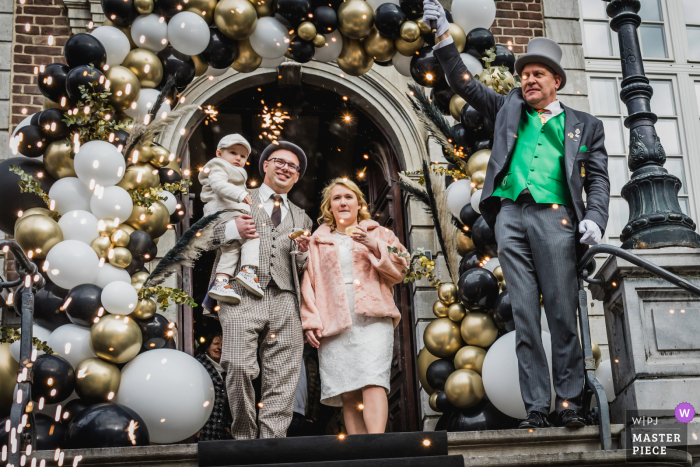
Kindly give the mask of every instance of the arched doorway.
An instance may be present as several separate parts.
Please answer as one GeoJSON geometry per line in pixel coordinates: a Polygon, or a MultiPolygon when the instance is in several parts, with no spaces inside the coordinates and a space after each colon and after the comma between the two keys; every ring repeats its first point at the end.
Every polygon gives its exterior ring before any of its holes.
{"type": "MultiPolygon", "coordinates": [[[[393,182],[398,171],[415,168],[425,149],[421,134],[404,98],[381,75],[356,78],[342,78],[336,66],[314,62],[312,68],[283,65],[277,70],[260,70],[254,74],[241,75],[230,72],[214,82],[205,80],[196,81],[184,94],[186,103],[215,107],[218,112],[215,122],[202,123],[202,119],[194,115],[186,116],[161,141],[182,159],[181,166],[190,168],[194,184],[188,201],[193,222],[202,216],[202,205],[197,195],[201,189],[195,176],[197,169],[214,156],[217,142],[224,134],[241,133],[252,143],[253,151],[248,172],[251,188],[262,181],[257,169],[259,154],[270,141],[264,133],[272,128],[263,128],[263,114],[277,111],[289,117],[281,124],[279,139],[289,140],[303,147],[309,158],[308,172],[290,194],[290,198],[313,218],[317,217],[321,190],[330,179],[339,176],[351,178],[360,184],[368,199],[374,218],[394,231],[405,245],[408,240],[401,193],[393,182]],[[185,138],[180,137],[180,128],[185,128],[185,138]]],[[[396,300],[404,318],[396,330],[389,411],[388,431],[414,431],[419,427],[419,403],[414,374],[415,330],[409,290],[405,287],[397,287],[396,300]]],[[[206,289],[213,258],[203,257],[192,271],[183,271],[182,287],[200,303],[206,289]]],[[[182,321],[184,328],[201,310],[183,310],[182,321]]],[[[182,341],[193,338],[186,329],[182,341]]]]}

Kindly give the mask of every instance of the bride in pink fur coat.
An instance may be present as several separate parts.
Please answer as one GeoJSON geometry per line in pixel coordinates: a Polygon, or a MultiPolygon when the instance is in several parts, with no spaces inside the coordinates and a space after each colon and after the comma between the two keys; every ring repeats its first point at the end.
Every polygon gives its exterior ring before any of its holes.
{"type": "Polygon", "coordinates": [[[321,402],[327,405],[343,407],[344,419],[348,434],[381,433],[385,431],[388,413],[387,395],[390,388],[390,374],[394,343],[394,328],[402,317],[393,300],[393,286],[402,282],[407,272],[407,261],[389,248],[406,251],[393,233],[370,219],[366,201],[359,187],[351,180],[336,178],[323,190],[320,221],[321,225],[311,238],[308,266],[303,278],[301,290],[301,317],[306,340],[319,350],[321,402]]]}

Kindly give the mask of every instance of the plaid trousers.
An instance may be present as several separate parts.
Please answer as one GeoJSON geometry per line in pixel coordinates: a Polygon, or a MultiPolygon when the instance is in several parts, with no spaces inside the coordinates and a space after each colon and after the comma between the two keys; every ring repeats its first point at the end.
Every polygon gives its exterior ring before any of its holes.
{"type": "Polygon", "coordinates": [[[292,419],[294,402],[303,352],[303,335],[296,294],[292,292],[281,290],[272,282],[266,289],[264,298],[260,299],[244,292],[240,305],[232,306],[222,303],[219,315],[223,330],[223,344],[221,364],[226,372],[226,386],[233,419],[231,430],[234,439],[283,438],[292,419]],[[257,356],[258,352],[262,363],[261,398],[258,420],[256,420],[255,395],[252,382],[260,373],[257,356]]]}

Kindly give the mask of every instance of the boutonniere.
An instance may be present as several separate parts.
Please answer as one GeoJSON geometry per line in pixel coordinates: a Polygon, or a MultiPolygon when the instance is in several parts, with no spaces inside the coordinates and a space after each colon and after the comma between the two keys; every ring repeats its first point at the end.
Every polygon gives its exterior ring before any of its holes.
{"type": "Polygon", "coordinates": [[[588,151],[588,149],[586,145],[583,145],[579,150],[579,152],[584,152],[588,151]]]}

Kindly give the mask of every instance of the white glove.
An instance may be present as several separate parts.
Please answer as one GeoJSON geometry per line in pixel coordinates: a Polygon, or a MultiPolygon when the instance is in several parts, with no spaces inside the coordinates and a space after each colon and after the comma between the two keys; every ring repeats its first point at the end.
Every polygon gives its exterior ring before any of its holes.
{"type": "Polygon", "coordinates": [[[443,7],[437,0],[424,0],[423,4],[424,10],[423,21],[427,24],[431,24],[430,21],[436,21],[436,31],[435,36],[438,37],[446,33],[449,29],[450,25],[448,21],[443,7]]]}
{"type": "Polygon", "coordinates": [[[590,220],[583,220],[579,226],[579,231],[582,235],[580,242],[586,245],[595,245],[600,242],[602,237],[602,233],[598,225],[594,221],[590,220]]]}

